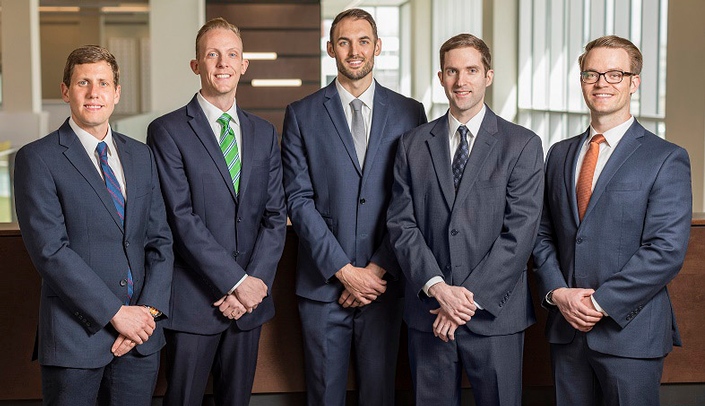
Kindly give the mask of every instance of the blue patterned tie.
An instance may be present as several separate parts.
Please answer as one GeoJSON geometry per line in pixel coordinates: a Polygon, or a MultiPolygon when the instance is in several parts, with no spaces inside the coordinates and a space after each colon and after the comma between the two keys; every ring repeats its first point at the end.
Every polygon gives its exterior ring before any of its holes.
{"type": "Polygon", "coordinates": [[[456,193],[463,174],[463,173],[469,157],[469,148],[467,139],[468,129],[465,125],[461,125],[457,130],[460,136],[460,143],[455,153],[452,164],[453,177],[456,193]]]}
{"type": "MultiPolygon", "coordinates": [[[[120,186],[114,173],[108,163],[107,150],[107,144],[104,142],[100,142],[97,146],[96,150],[99,156],[101,170],[107,188],[122,224],[124,228],[124,213],[125,201],[120,186]]],[[[126,303],[128,305],[133,294],[133,277],[130,269],[128,267],[127,274],[127,298],[126,303]]]]}

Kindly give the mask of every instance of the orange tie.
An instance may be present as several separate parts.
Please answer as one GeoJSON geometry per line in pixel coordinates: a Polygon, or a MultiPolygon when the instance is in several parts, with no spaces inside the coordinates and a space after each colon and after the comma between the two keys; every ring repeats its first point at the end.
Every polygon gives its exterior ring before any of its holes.
{"type": "Polygon", "coordinates": [[[588,150],[583,160],[577,183],[576,190],[579,218],[582,221],[586,211],[592,192],[592,186],[594,174],[598,158],[600,146],[598,146],[606,140],[602,134],[597,134],[590,140],[588,150]]]}

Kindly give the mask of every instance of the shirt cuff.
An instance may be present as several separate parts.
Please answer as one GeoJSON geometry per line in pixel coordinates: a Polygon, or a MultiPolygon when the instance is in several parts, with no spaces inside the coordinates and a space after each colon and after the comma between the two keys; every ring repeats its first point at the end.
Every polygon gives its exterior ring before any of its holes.
{"type": "Polygon", "coordinates": [[[594,308],[605,316],[609,316],[599,304],[598,304],[593,295],[590,296],[590,297],[594,307],[596,307],[594,308]]]}
{"type": "Polygon", "coordinates": [[[422,288],[423,292],[429,297],[433,297],[430,292],[429,289],[434,285],[438,283],[444,282],[443,278],[439,276],[433,276],[422,288]]]}
{"type": "Polygon", "coordinates": [[[249,275],[245,274],[227,293],[229,295],[233,293],[242,283],[248,276],[249,275]]]}

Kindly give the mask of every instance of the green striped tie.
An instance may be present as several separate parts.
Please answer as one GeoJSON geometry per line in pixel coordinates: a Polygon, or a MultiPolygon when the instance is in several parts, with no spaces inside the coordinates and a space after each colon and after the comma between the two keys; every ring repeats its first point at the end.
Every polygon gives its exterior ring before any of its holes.
{"type": "Polygon", "coordinates": [[[232,181],[236,197],[239,192],[239,188],[241,169],[241,161],[239,151],[233,130],[230,126],[231,116],[225,113],[217,120],[221,125],[221,132],[219,144],[227,165],[232,181]]]}

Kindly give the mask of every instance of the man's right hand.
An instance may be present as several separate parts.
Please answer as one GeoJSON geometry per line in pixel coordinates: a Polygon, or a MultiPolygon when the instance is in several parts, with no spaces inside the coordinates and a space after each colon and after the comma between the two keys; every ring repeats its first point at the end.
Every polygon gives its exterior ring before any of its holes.
{"type": "Polygon", "coordinates": [[[594,325],[602,319],[603,314],[592,307],[590,296],[594,293],[594,289],[568,288],[558,288],[553,291],[552,300],[567,321],[576,329],[582,332],[589,332],[594,326],[594,325]]]}
{"type": "Polygon", "coordinates": [[[344,267],[337,271],[335,275],[360,305],[366,305],[370,303],[386,291],[386,281],[379,276],[375,271],[369,268],[363,268],[355,267],[347,263],[344,267]]]}
{"type": "Polygon", "coordinates": [[[444,282],[440,282],[433,285],[429,288],[429,292],[439,303],[444,312],[446,317],[455,324],[460,325],[466,324],[474,315],[477,308],[474,301],[474,294],[462,286],[453,286],[449,285],[444,282]]]}
{"type": "Polygon", "coordinates": [[[110,322],[117,331],[122,335],[133,341],[138,345],[146,342],[153,333],[156,326],[154,319],[147,308],[143,306],[125,306],[123,305],[113,317],[110,322]]]}

